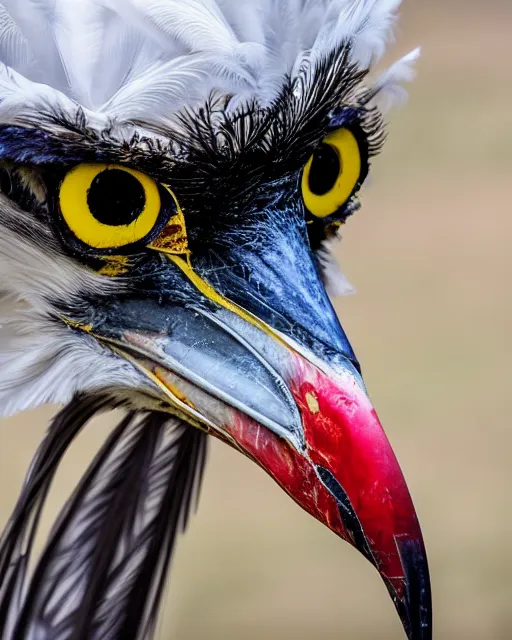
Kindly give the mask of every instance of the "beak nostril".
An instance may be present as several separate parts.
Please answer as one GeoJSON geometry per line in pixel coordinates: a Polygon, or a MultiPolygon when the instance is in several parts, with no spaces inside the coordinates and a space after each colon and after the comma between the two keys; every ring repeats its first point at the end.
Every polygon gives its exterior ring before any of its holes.
{"type": "Polygon", "coordinates": [[[307,391],[306,396],[306,400],[308,407],[312,414],[316,414],[320,411],[318,400],[316,396],[312,393],[307,391]]]}

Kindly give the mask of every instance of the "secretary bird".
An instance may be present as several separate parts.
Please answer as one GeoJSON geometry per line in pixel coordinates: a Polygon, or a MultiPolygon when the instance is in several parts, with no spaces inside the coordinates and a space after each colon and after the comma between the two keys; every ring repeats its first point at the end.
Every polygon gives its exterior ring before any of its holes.
{"type": "Polygon", "coordinates": [[[153,636],[177,531],[184,529],[203,474],[208,436],[219,438],[257,463],[304,509],[360,551],[380,572],[410,640],[432,638],[430,582],[422,535],[405,481],[367,394],[358,362],[327,295],[344,285],[329,248],[343,223],[359,209],[359,192],[385,137],[381,105],[399,94],[418,52],[411,53],[372,81],[371,74],[393,27],[399,0],[4,0],[0,5],[0,267],[3,317],[0,332],[0,408],[4,416],[47,403],[64,404],[39,448],[0,543],[0,637],[5,640],[140,639],[153,636]],[[108,436],[58,517],[40,557],[29,568],[40,515],[56,470],[71,443],[94,415],[118,407],[124,417],[108,436]]]}

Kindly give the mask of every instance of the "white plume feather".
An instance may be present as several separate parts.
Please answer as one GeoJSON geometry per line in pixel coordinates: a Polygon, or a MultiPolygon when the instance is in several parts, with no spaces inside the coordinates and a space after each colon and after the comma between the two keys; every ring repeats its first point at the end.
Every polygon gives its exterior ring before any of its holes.
{"type": "Polygon", "coordinates": [[[19,26],[13,19],[4,7],[0,6],[0,60],[5,64],[24,71],[28,69],[28,64],[32,59],[32,55],[25,37],[21,31],[19,26]]]}
{"type": "Polygon", "coordinates": [[[377,105],[382,111],[387,111],[392,106],[396,104],[402,104],[407,98],[407,92],[403,85],[404,83],[409,82],[415,77],[415,70],[414,66],[420,56],[421,52],[421,48],[416,48],[408,54],[400,59],[379,76],[373,88],[374,98],[373,103],[377,105]]]}
{"type": "Polygon", "coordinates": [[[0,70],[0,119],[12,118],[17,105],[36,110],[43,98],[72,113],[79,106],[118,119],[168,117],[185,105],[192,106],[205,99],[212,90],[230,93],[240,100],[256,97],[264,104],[273,99],[289,74],[296,70],[305,55],[320,59],[343,41],[351,42],[353,63],[365,68],[383,52],[400,0],[79,0],[3,0],[0,4],[0,61],[8,67],[0,70]]]}
{"type": "Polygon", "coordinates": [[[72,60],[65,60],[63,56],[62,47],[68,36],[67,32],[75,22],[75,16],[71,22],[66,12],[61,10],[61,0],[4,0],[2,4],[17,24],[20,31],[26,40],[33,55],[35,65],[31,64],[26,74],[29,78],[39,82],[43,82],[66,93],[70,93],[72,88],[68,74],[68,65],[72,65],[72,60]]]}

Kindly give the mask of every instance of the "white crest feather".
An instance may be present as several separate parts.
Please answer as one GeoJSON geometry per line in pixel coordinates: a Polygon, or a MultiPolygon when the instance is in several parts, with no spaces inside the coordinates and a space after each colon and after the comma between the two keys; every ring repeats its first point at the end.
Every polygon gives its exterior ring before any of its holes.
{"type": "Polygon", "coordinates": [[[21,116],[31,106],[35,111],[44,101],[72,113],[79,105],[88,111],[116,119],[169,117],[183,106],[192,106],[205,99],[212,90],[234,95],[238,101],[255,97],[263,104],[273,100],[289,73],[294,73],[303,57],[322,58],[345,40],[352,44],[352,61],[364,69],[382,54],[401,0],[79,0],[3,0],[0,4],[0,60],[5,66],[0,68],[0,118],[5,122],[21,116]]]}
{"type": "Polygon", "coordinates": [[[404,83],[412,81],[415,76],[415,70],[414,66],[420,56],[421,52],[421,48],[416,48],[408,54],[397,61],[392,66],[379,76],[373,88],[374,96],[373,103],[377,105],[383,112],[388,111],[391,106],[403,104],[407,98],[407,92],[403,85],[404,83]]]}

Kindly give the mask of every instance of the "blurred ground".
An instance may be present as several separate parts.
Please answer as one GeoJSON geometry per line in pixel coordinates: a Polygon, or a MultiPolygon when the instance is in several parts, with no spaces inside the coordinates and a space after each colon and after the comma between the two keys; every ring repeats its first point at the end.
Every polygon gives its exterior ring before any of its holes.
{"type": "MultiPolygon", "coordinates": [[[[392,114],[389,143],[377,164],[362,212],[347,225],[342,252],[343,266],[360,294],[337,302],[337,308],[364,368],[367,385],[400,460],[414,496],[428,545],[434,592],[436,638],[446,640],[504,640],[512,637],[512,561],[509,544],[512,537],[512,429],[509,423],[507,390],[510,386],[510,329],[512,317],[510,238],[512,234],[511,196],[512,152],[511,2],[504,1],[406,0],[394,57],[422,43],[423,55],[407,108],[392,114]]],[[[296,507],[261,471],[235,453],[214,443],[199,513],[178,548],[168,606],[159,633],[160,640],[290,640],[377,640],[403,637],[390,600],[375,571],[357,554],[296,507]]],[[[51,409],[4,421],[0,437],[0,524],[6,519],[51,409]]],[[[89,453],[105,432],[101,421],[80,441],[63,471],[54,496],[49,519],[89,453]]]]}

